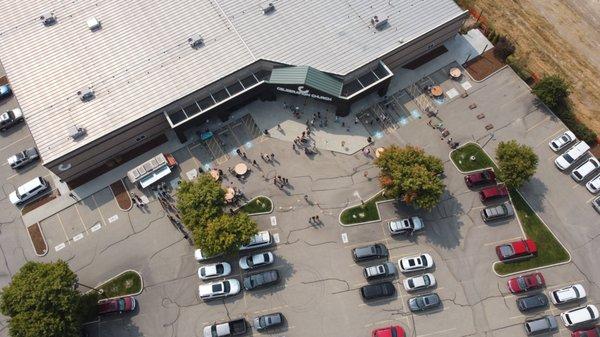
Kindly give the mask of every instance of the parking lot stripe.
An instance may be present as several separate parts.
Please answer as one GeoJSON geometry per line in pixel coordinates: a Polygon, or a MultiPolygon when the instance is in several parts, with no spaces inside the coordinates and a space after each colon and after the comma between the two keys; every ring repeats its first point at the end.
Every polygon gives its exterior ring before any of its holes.
{"type": "Polygon", "coordinates": [[[101,220],[104,226],[106,227],[106,223],[104,219],[104,217],[102,213],[94,196],[93,194],[92,197],[91,195],[93,201],[97,211],[99,212],[101,220]]]}
{"type": "Polygon", "coordinates": [[[64,234],[67,241],[70,245],[70,239],[68,235],[67,234],[65,229],[61,218],[59,213],[56,213],[58,219],[64,234]]]}
{"type": "Polygon", "coordinates": [[[550,139],[554,138],[557,134],[563,132],[564,130],[565,129],[561,127],[555,132],[549,136],[545,138],[538,144],[534,147],[538,147],[542,145],[547,143],[550,139]]]}
{"type": "Polygon", "coordinates": [[[426,334],[422,334],[416,336],[418,337],[422,337],[431,336],[435,335],[442,334],[456,330],[456,328],[451,328],[449,329],[443,330],[431,333],[426,334]]]}
{"type": "Polygon", "coordinates": [[[545,117],[542,121],[541,121],[537,123],[531,127],[527,129],[527,133],[528,132],[550,120],[550,116],[545,117]]]}
{"type": "Polygon", "coordinates": [[[79,218],[82,225],[86,233],[90,233],[89,232],[85,225],[81,215],[77,207],[77,203],[75,203],[74,206],[79,218]]]}
{"type": "Polygon", "coordinates": [[[19,174],[17,173],[14,174],[6,178],[6,180],[9,180],[15,177],[19,176],[19,174]]]}
{"type": "Polygon", "coordinates": [[[577,280],[566,283],[556,285],[549,287],[547,287],[547,290],[554,290],[562,288],[569,285],[581,283],[585,281],[586,280],[581,279],[579,280],[577,280]]]}
{"type": "Polygon", "coordinates": [[[26,135],[28,136],[25,136],[4,146],[5,147],[0,148],[0,151],[4,150],[26,139],[31,137],[31,135],[26,135]]]}
{"type": "Polygon", "coordinates": [[[594,200],[597,196],[593,195],[595,196],[593,196],[589,199],[585,202],[588,203],[589,203],[594,200]]]}
{"type": "Polygon", "coordinates": [[[516,237],[508,239],[498,241],[494,242],[485,243],[484,246],[488,246],[502,244],[500,243],[510,242],[519,239],[523,238],[520,236],[518,237],[516,237]]]}

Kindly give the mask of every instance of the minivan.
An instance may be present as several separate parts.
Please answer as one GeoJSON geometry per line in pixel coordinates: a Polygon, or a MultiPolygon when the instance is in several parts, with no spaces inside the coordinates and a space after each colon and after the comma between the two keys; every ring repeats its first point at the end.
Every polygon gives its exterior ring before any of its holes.
{"type": "Polygon", "coordinates": [[[568,151],[562,154],[562,155],[555,159],[555,165],[561,170],[565,170],[571,166],[575,162],[584,155],[590,149],[589,145],[585,142],[582,141],[571,147],[568,151]]]}
{"type": "Polygon", "coordinates": [[[367,261],[376,259],[387,258],[389,254],[387,248],[382,244],[376,243],[378,244],[374,244],[366,246],[354,248],[352,251],[352,255],[355,262],[367,261]]]}
{"type": "Polygon", "coordinates": [[[552,332],[558,330],[558,325],[555,317],[547,315],[540,318],[528,320],[525,323],[525,330],[528,336],[537,335],[539,334],[552,332]]]}
{"type": "Polygon", "coordinates": [[[583,180],[592,173],[599,167],[600,167],[600,163],[595,157],[591,157],[582,164],[572,171],[571,176],[575,181],[580,182],[583,180]]]}
{"type": "Polygon", "coordinates": [[[249,243],[245,245],[243,245],[238,249],[241,251],[249,250],[266,247],[270,246],[272,243],[272,237],[269,231],[261,231],[256,234],[256,235],[252,237],[249,243]]]}
{"type": "Polygon", "coordinates": [[[38,197],[50,187],[46,180],[41,177],[37,177],[19,187],[9,195],[10,202],[14,205],[20,205],[32,201],[38,197]]]}

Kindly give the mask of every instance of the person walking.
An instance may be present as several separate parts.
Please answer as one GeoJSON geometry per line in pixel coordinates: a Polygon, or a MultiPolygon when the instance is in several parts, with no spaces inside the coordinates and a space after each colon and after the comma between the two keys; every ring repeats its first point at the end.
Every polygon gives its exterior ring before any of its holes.
{"type": "Polygon", "coordinates": [[[271,153],[270,157],[272,161],[273,159],[274,161],[275,156],[274,153],[271,153]]]}

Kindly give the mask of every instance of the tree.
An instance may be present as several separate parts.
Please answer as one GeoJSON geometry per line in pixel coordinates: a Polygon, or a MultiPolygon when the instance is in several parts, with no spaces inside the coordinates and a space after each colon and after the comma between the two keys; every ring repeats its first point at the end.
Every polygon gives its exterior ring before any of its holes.
{"type": "Polygon", "coordinates": [[[0,296],[0,310],[4,316],[10,316],[9,325],[9,334],[13,337],[79,337],[83,317],[81,311],[90,311],[89,305],[95,308],[97,302],[90,303],[83,300],[83,296],[74,288],[78,277],[72,272],[66,262],[60,260],[53,263],[28,262],[14,275],[10,284],[2,289],[0,296]]]}
{"type": "Polygon", "coordinates": [[[230,252],[237,250],[241,245],[248,244],[250,240],[258,231],[257,224],[245,213],[241,212],[235,215],[223,214],[209,221],[206,227],[194,231],[194,238],[204,253],[208,256],[215,255],[219,253],[230,252]]]}
{"type": "Polygon", "coordinates": [[[193,181],[182,181],[177,190],[177,207],[181,214],[183,222],[190,231],[194,232],[206,226],[209,221],[219,216],[223,213],[224,199],[225,192],[220,183],[216,181],[208,174],[203,174],[193,181]]]}
{"type": "Polygon", "coordinates": [[[514,140],[506,142],[500,142],[496,151],[496,157],[499,168],[499,177],[509,188],[519,188],[533,176],[536,170],[538,162],[538,157],[529,146],[519,144],[514,140]]]}
{"type": "Polygon", "coordinates": [[[571,92],[571,87],[569,83],[559,75],[551,75],[549,76],[544,76],[533,88],[533,92],[551,109],[556,109],[564,106],[568,103],[567,99],[571,92]]]}
{"type": "Polygon", "coordinates": [[[381,186],[386,190],[386,194],[391,194],[402,200],[406,203],[414,206],[418,208],[431,209],[438,203],[440,198],[443,193],[445,186],[439,176],[443,171],[443,164],[440,159],[427,154],[420,148],[409,146],[402,148],[393,145],[383,151],[374,163],[381,169],[380,180],[381,186]]]}
{"type": "Polygon", "coordinates": [[[508,38],[504,36],[500,36],[498,40],[493,49],[494,54],[499,58],[504,61],[511,55],[515,53],[516,49],[515,45],[508,38]]]}

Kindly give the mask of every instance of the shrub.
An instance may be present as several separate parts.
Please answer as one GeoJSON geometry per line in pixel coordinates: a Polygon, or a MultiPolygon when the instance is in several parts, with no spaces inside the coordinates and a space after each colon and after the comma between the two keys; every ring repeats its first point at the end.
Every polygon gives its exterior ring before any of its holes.
{"type": "Polygon", "coordinates": [[[524,60],[518,57],[513,54],[507,57],[506,61],[509,66],[514,70],[517,75],[527,83],[530,84],[533,82],[532,72],[528,69],[524,60]]]}
{"type": "Polygon", "coordinates": [[[515,53],[516,49],[515,45],[508,38],[504,36],[499,36],[494,48],[494,54],[499,58],[503,60],[505,60],[511,55],[515,53]]]}
{"type": "Polygon", "coordinates": [[[565,79],[558,75],[548,75],[550,76],[545,76],[533,87],[533,91],[550,109],[554,110],[561,107],[566,107],[568,104],[567,99],[571,92],[571,86],[565,79]]]}

